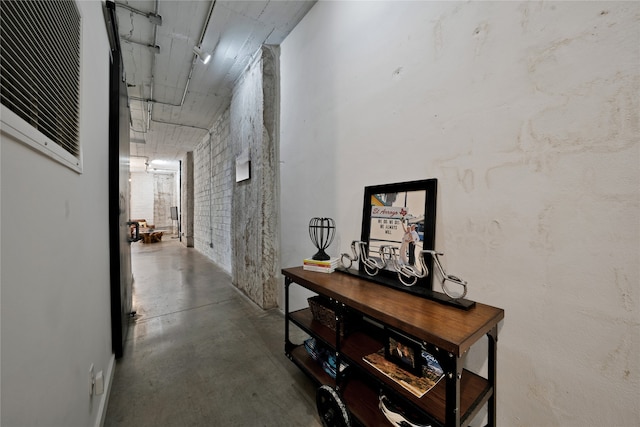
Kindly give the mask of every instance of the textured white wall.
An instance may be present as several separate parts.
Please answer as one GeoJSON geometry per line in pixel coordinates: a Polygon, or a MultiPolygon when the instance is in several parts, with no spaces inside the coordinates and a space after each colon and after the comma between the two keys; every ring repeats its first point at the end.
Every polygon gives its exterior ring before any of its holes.
{"type": "Polygon", "coordinates": [[[2,410],[0,424],[4,426],[98,426],[107,395],[89,397],[89,366],[94,363],[96,373],[102,371],[109,382],[109,371],[114,365],[111,348],[108,213],[108,112],[109,48],[100,1],[77,2],[82,18],[82,37],[80,137],[84,164],[83,173],[79,175],[3,134],[1,138],[1,221],[1,382],[2,410]]]}
{"type": "MultiPolygon", "coordinates": [[[[498,424],[506,426],[573,426],[588,425],[633,426],[640,424],[639,263],[639,78],[640,2],[319,2],[281,45],[281,242],[283,268],[301,264],[302,256],[313,252],[306,227],[311,216],[332,216],[339,230],[329,253],[346,252],[350,241],[360,235],[363,186],[436,177],[439,181],[436,246],[444,252],[448,270],[470,281],[469,298],[506,309],[498,349],[498,424]]],[[[468,363],[482,367],[482,351],[475,351],[468,363]]],[[[293,306],[305,305],[304,294],[294,294],[293,306]]]]}
{"type": "MultiPolygon", "coordinates": [[[[277,209],[278,205],[276,186],[277,172],[277,132],[274,114],[277,104],[277,79],[274,74],[277,69],[279,49],[265,46],[256,54],[255,58],[242,76],[235,85],[230,108],[230,150],[234,160],[243,153],[249,153],[251,161],[251,179],[237,183],[233,179],[231,222],[233,231],[231,247],[233,251],[232,260],[234,285],[244,292],[262,308],[272,308],[277,305],[278,269],[277,209]]],[[[235,175],[235,160],[233,170],[235,175]]]]}

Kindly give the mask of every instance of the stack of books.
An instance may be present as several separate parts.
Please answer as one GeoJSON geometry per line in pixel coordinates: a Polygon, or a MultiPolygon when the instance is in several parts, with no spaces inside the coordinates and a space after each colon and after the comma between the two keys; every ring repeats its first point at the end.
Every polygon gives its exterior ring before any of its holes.
{"type": "Polygon", "coordinates": [[[323,261],[319,260],[315,260],[311,258],[307,258],[309,259],[304,259],[303,266],[304,270],[312,271],[329,273],[333,272],[338,265],[339,261],[339,258],[332,258],[329,260],[323,261]]]}

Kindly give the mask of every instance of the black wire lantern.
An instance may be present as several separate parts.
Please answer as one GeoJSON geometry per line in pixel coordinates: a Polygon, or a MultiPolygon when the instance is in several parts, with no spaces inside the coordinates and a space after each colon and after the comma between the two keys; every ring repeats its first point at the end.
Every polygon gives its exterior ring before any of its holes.
{"type": "Polygon", "coordinates": [[[333,219],[329,218],[323,218],[313,217],[309,223],[309,233],[311,240],[318,249],[317,253],[311,259],[325,261],[330,259],[330,256],[324,250],[332,243],[335,233],[335,223],[333,219]]]}

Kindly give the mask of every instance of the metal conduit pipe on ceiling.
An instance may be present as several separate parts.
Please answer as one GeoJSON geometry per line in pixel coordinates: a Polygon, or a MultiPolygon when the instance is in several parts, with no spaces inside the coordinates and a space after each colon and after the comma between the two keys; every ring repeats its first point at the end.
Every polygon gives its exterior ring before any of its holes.
{"type": "Polygon", "coordinates": [[[116,7],[122,8],[134,13],[144,16],[155,26],[162,25],[162,17],[157,14],[157,0],[156,5],[155,13],[145,12],[135,8],[125,3],[119,2],[115,2],[116,7]]]}
{"type": "Polygon", "coordinates": [[[211,134],[211,133],[210,129],[205,128],[193,125],[189,125],[176,123],[169,122],[155,119],[152,119],[153,122],[163,124],[176,126],[193,128],[196,129],[203,130],[211,134]]]}
{"type": "MultiPolygon", "coordinates": [[[[150,99],[144,99],[137,97],[128,97],[132,100],[147,102],[148,120],[147,130],[150,129],[150,125],[152,121],[152,104],[157,104],[175,107],[182,107],[184,103],[188,90],[197,59],[197,55],[194,53],[192,58],[192,62],[181,100],[179,104],[160,101],[153,99],[153,91],[155,71],[155,56],[152,60],[151,75],[150,99]]],[[[214,9],[217,0],[213,0],[209,9],[208,15],[200,35],[197,45],[200,46],[202,43],[214,9]]],[[[156,44],[157,30],[157,26],[154,29],[154,45],[156,44]]],[[[156,0],[156,9],[155,13],[157,14],[158,0],[156,0]]]]}
{"type": "MultiPolygon", "coordinates": [[[[153,98],[154,78],[155,62],[155,55],[152,55],[151,73],[150,90],[150,97],[153,98]]],[[[152,113],[152,104],[148,102],[147,107],[148,115],[147,132],[150,128],[152,113]]],[[[157,41],[157,26],[154,26],[153,44],[156,45],[157,41]]],[[[155,0],[155,10],[156,16],[158,11],[158,0],[155,0]]]]}
{"type": "MultiPolygon", "coordinates": [[[[152,120],[152,104],[157,104],[176,107],[182,107],[184,103],[188,89],[197,60],[197,56],[194,52],[192,60],[191,66],[180,103],[179,104],[160,101],[153,99],[153,95],[155,72],[155,56],[152,57],[150,92],[150,97],[146,99],[130,96],[129,99],[143,102],[147,102],[147,118],[148,116],[146,130],[149,131],[152,120]]],[[[155,11],[151,13],[141,11],[123,3],[115,2],[116,6],[122,8],[149,18],[154,27],[153,44],[146,47],[157,49],[157,26],[162,24],[162,19],[158,12],[158,0],[155,0],[155,11]]],[[[201,46],[217,0],[212,0],[205,23],[200,34],[197,45],[201,46]]],[[[173,124],[179,126],[181,124],[173,124]]]]}
{"type": "MultiPolygon", "coordinates": [[[[154,12],[145,12],[135,8],[125,3],[115,2],[115,6],[146,17],[154,25],[153,34],[153,44],[147,44],[136,42],[120,37],[120,39],[128,43],[132,43],[141,45],[153,49],[151,70],[150,97],[153,98],[153,86],[155,63],[155,53],[159,52],[159,48],[157,45],[157,26],[162,24],[162,17],[158,13],[158,0],[156,0],[155,3],[154,12]]],[[[147,116],[151,118],[151,104],[147,104],[147,116]]],[[[143,125],[146,131],[144,133],[150,129],[150,119],[145,127],[143,122],[143,125]]],[[[131,123],[130,127],[133,127],[131,123]]],[[[131,97],[129,97],[130,101],[131,97]]]]}

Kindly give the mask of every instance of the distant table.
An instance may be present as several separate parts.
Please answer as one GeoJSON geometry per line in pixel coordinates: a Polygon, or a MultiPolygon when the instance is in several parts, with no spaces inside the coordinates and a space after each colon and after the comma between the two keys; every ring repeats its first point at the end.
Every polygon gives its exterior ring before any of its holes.
{"type": "Polygon", "coordinates": [[[153,229],[145,228],[140,228],[139,234],[142,238],[143,243],[153,243],[160,242],[164,233],[161,231],[154,231],[153,229]]]}

